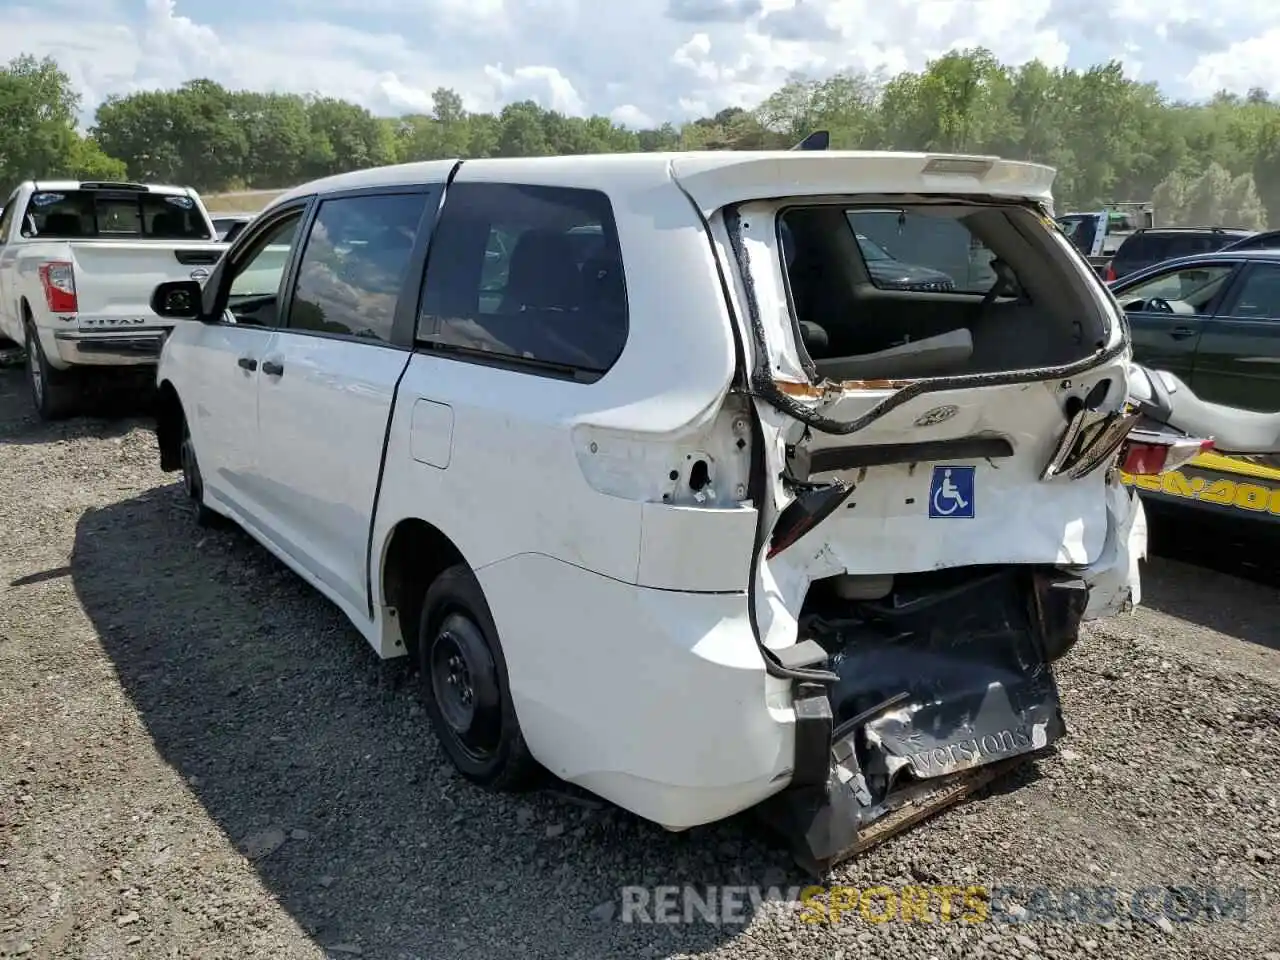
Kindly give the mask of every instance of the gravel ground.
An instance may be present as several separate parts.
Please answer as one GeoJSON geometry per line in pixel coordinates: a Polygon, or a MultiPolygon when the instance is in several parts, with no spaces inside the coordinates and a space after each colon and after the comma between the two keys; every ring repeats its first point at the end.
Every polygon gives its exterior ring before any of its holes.
{"type": "Polygon", "coordinates": [[[201,533],[191,524],[174,478],[157,471],[153,433],[140,416],[43,426],[31,417],[20,370],[0,371],[0,956],[99,958],[490,958],[713,957],[717,958],[1188,957],[1280,958],[1280,736],[1280,594],[1274,588],[1160,559],[1146,566],[1147,605],[1133,617],[1090,630],[1059,672],[1071,734],[1058,754],[838,871],[832,882],[858,887],[939,884],[1063,888],[1209,885],[1250,890],[1246,919],[1156,924],[1124,912],[1109,924],[1040,920],[1028,893],[1012,898],[1022,923],[869,923],[855,912],[838,925],[803,923],[794,907],[760,906],[741,924],[620,923],[620,889],[632,885],[807,884],[746,819],[674,837],[564,787],[515,798],[485,794],[454,777],[434,743],[404,667],[379,663],[338,612],[239,531],[201,533]]]}

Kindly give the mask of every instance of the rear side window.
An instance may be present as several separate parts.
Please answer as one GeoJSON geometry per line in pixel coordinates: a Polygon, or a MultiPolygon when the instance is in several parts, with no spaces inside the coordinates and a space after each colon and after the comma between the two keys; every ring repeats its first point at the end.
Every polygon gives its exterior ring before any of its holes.
{"type": "Polygon", "coordinates": [[[872,283],[880,289],[986,294],[996,279],[991,263],[995,253],[972,233],[960,217],[973,211],[938,212],[860,209],[847,211],[847,216],[872,283]]]}
{"type": "Polygon", "coordinates": [[[1237,237],[1233,235],[1188,232],[1163,234],[1138,234],[1126,240],[1113,259],[1124,261],[1158,262],[1175,258],[1217,251],[1237,237]]]}
{"type": "Polygon", "coordinates": [[[72,191],[44,191],[33,194],[27,205],[27,228],[34,224],[34,237],[50,239],[95,238],[197,240],[212,239],[209,227],[192,197],[137,191],[111,190],[76,190],[72,191]]]}
{"type": "Polygon", "coordinates": [[[427,199],[424,193],[348,197],[323,201],[312,224],[301,259],[287,325],[290,329],[391,341],[394,313],[427,199]]]}
{"type": "Polygon", "coordinates": [[[1148,258],[1150,249],[1149,236],[1138,234],[1125,239],[1115,253],[1113,259],[1117,261],[1134,261],[1148,258]]]}
{"type": "Polygon", "coordinates": [[[613,213],[607,195],[593,190],[491,183],[464,183],[451,186],[433,239],[419,316],[418,339],[425,344],[487,354],[569,372],[603,375],[618,358],[627,338],[628,314],[623,265],[613,213]]]}

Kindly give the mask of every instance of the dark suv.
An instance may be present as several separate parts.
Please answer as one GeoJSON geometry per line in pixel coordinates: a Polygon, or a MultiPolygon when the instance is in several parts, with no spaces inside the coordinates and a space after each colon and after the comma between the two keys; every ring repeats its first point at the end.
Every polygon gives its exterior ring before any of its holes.
{"type": "Polygon", "coordinates": [[[1233,228],[1203,227],[1169,227],[1140,229],[1125,239],[1114,255],[1104,275],[1104,279],[1111,281],[1166,260],[1216,251],[1234,242],[1252,236],[1254,231],[1233,228]]]}

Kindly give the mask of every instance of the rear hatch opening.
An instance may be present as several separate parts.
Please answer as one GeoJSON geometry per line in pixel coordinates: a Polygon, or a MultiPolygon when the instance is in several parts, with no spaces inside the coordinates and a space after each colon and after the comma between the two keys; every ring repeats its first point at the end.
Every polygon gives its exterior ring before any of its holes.
{"type": "Polygon", "coordinates": [[[759,641],[776,676],[789,677],[796,716],[796,755],[791,786],[760,808],[789,838],[798,861],[820,876],[831,866],[954,802],[1021,762],[1050,748],[1065,732],[1052,666],[1074,643],[1090,602],[1089,573],[1126,529],[1115,505],[1120,478],[1109,462],[1137,418],[1128,406],[1128,338],[1119,311],[1086,263],[1033,200],[972,194],[786,197],[727,205],[719,218],[733,263],[752,363],[751,385],[759,417],[761,517],[750,604],[759,641]]]}
{"type": "Polygon", "coordinates": [[[798,360],[807,380],[816,385],[859,384],[990,375],[1067,366],[1094,356],[1114,340],[1112,315],[1072,250],[1043,214],[1029,203],[984,198],[903,196],[815,198],[788,203],[744,204],[731,214],[752,286],[763,307],[776,314],[764,324],[790,334],[769,345],[781,375],[795,374],[788,361],[798,360]]]}

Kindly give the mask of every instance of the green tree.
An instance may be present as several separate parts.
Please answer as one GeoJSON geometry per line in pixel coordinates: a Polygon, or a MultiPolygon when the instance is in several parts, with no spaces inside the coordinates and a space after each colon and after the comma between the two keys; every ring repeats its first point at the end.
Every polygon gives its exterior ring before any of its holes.
{"type": "Polygon", "coordinates": [[[430,109],[400,117],[376,117],[360,106],[334,98],[228,90],[209,80],[195,80],[177,88],[110,97],[99,107],[89,138],[76,131],[77,96],[55,61],[21,57],[0,70],[0,177],[60,174],[176,181],[207,190],[284,187],[312,178],[384,163],[452,157],[525,156],[594,152],[788,148],[817,129],[829,130],[834,148],[985,153],[1045,163],[1058,169],[1054,197],[1059,210],[1092,209],[1107,201],[1154,201],[1161,222],[1220,222],[1248,226],[1280,221],[1280,105],[1266,90],[1219,94],[1202,103],[1170,101],[1153,85],[1139,82],[1114,61],[1080,70],[1053,68],[1037,61],[1010,68],[981,48],[952,51],[929,62],[922,71],[888,78],[851,72],[820,78],[794,77],[753,109],[725,108],[714,115],[639,131],[624,129],[603,116],[573,117],[522,100],[494,113],[468,113],[458,92],[440,87],[430,97],[430,109]]]}
{"type": "Polygon", "coordinates": [[[0,186],[5,196],[16,183],[29,178],[52,176],[69,171],[73,153],[83,152],[75,120],[79,99],[67,76],[52,58],[37,59],[25,54],[0,67],[0,186]]]}

